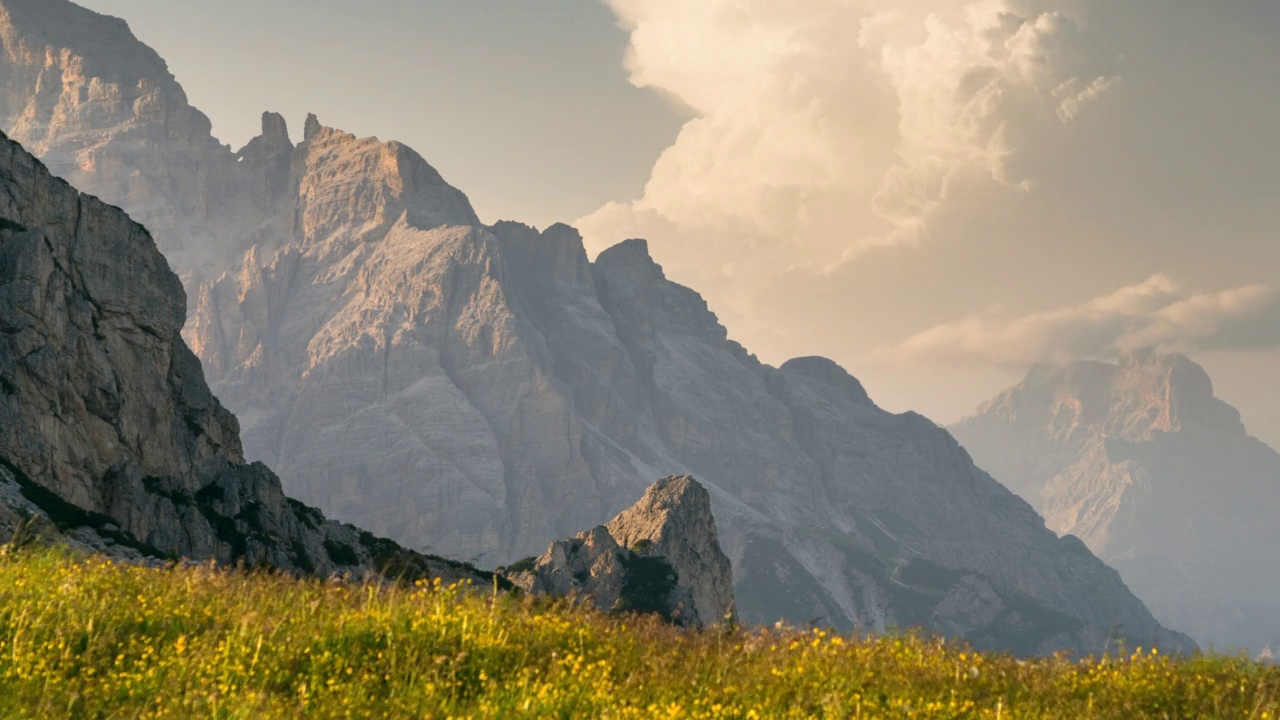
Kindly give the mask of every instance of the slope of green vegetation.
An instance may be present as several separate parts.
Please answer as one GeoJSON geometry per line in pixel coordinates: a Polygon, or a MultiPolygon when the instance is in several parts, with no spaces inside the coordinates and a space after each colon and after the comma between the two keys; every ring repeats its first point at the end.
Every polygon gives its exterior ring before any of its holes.
{"type": "Polygon", "coordinates": [[[133,567],[53,549],[0,550],[0,715],[8,717],[209,717],[778,718],[1138,718],[1274,718],[1280,709],[1280,670],[1233,658],[1172,659],[1142,651],[1097,661],[1073,662],[1061,657],[1027,662],[912,636],[851,639],[816,630],[677,630],[652,617],[607,616],[568,606],[474,588],[379,586],[187,566],[165,569],[133,567]]]}

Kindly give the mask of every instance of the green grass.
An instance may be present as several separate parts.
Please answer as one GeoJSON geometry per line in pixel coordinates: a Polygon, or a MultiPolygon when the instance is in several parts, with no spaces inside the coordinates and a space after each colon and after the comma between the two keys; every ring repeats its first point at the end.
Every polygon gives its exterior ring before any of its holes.
{"type": "Polygon", "coordinates": [[[690,718],[808,717],[999,718],[1274,718],[1280,709],[1280,671],[1235,658],[1172,659],[1142,651],[1100,661],[1073,662],[1061,657],[1028,662],[916,637],[850,638],[815,630],[678,630],[651,617],[603,615],[556,603],[476,589],[302,581],[280,574],[218,570],[206,565],[149,570],[53,549],[0,550],[0,715],[16,717],[196,717],[223,718],[297,717],[690,718]]]}

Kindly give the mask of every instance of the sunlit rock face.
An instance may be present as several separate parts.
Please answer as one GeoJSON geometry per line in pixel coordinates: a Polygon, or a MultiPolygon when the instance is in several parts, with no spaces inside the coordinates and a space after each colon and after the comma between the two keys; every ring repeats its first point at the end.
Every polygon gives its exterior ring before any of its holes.
{"type": "Polygon", "coordinates": [[[559,224],[541,231],[516,223],[481,224],[465,197],[408,147],[344,134],[310,117],[296,146],[280,116],[264,114],[262,135],[236,154],[215,143],[159,60],[122,26],[59,0],[0,0],[10,58],[0,69],[7,123],[40,138],[42,155],[74,159],[55,168],[110,201],[157,219],[153,230],[192,298],[184,333],[220,399],[240,417],[246,455],[279,471],[286,490],[340,518],[422,549],[497,566],[542,551],[551,542],[599,525],[636,502],[656,477],[693,475],[708,489],[723,551],[732,563],[739,614],[746,622],[811,622],[867,630],[921,626],[988,646],[1032,653],[1064,648],[1098,653],[1120,634],[1138,644],[1185,650],[1191,644],[1161,628],[1112,571],[1075,540],[1059,540],[1029,506],[976,468],[949,434],[916,414],[895,415],[877,408],[858,381],[829,360],[808,357],[770,368],[733,341],[699,294],[668,280],[642,240],[622,242],[590,262],[577,231],[559,224]],[[50,118],[87,114],[81,83],[129,94],[156,87],[176,125],[116,102],[95,126],[93,146],[126,164],[90,163],[93,152],[50,118]],[[46,84],[13,80],[46,67],[46,58],[61,58],[46,84]],[[23,126],[23,107],[52,108],[23,126]],[[118,70],[117,57],[146,58],[118,70]]]}
{"type": "Polygon", "coordinates": [[[1206,371],[1183,355],[1146,353],[1127,357],[1118,364],[1086,362],[1034,368],[1021,384],[990,401],[952,429],[981,466],[1040,509],[1052,530],[1080,537],[1095,553],[1118,569],[1128,586],[1167,624],[1219,649],[1246,648],[1257,654],[1280,630],[1280,577],[1274,572],[1275,554],[1280,548],[1280,530],[1274,521],[1274,508],[1280,507],[1280,454],[1248,435],[1237,411],[1216,397],[1206,371]]]}
{"type": "Polygon", "coordinates": [[[236,157],[212,138],[209,119],[193,107],[159,55],[136,40],[123,21],[98,15],[63,0],[27,0],[0,5],[0,36],[6,59],[0,67],[0,120],[6,133],[38,157],[56,174],[79,188],[129,210],[133,218],[153,231],[167,257],[186,275],[219,266],[225,259],[220,253],[241,230],[228,220],[241,216],[253,199],[238,192],[236,157]]]}
{"type": "Polygon", "coordinates": [[[607,523],[573,537],[553,542],[541,556],[527,562],[528,567],[512,572],[512,580],[530,592],[591,602],[599,611],[636,611],[656,613],[680,625],[704,627],[733,620],[735,610],[730,562],[720,548],[708,491],[694,479],[686,476],[665,478],[652,485],[638,502],[607,523]]]}
{"type": "Polygon", "coordinates": [[[244,461],[237,421],[208,390],[199,361],[180,338],[186,299],[181,285],[147,231],[116,208],[75,190],[12,141],[0,136],[0,533],[6,541],[29,522],[63,531],[72,542],[135,561],[180,557],[273,566],[302,573],[369,572],[389,563],[418,572],[457,578],[473,576],[467,569],[424,558],[350,526],[326,520],[319,511],[285,497],[278,478],[265,466],[244,461]]]}

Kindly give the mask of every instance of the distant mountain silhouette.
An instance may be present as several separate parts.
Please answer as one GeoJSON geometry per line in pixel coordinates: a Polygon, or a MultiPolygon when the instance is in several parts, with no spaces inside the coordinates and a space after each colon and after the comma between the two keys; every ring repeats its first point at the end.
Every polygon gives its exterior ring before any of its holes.
{"type": "Polygon", "coordinates": [[[1125,581],[1165,623],[1219,649],[1246,648],[1256,653],[1280,632],[1280,576],[1275,571],[1280,535],[1275,511],[1280,507],[1280,454],[1248,435],[1236,410],[1215,397],[1207,372],[1183,355],[1144,354],[1124,358],[1119,364],[1081,362],[1059,367],[1034,367],[1022,383],[981,406],[976,414],[951,428],[980,465],[1040,509],[1052,530],[1080,537],[1098,555],[1119,570],[1125,581]]]}

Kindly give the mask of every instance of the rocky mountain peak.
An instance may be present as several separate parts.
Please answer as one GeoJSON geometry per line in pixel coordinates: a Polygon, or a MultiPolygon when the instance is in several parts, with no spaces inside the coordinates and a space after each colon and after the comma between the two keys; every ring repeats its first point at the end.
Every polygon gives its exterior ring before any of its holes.
{"type": "Polygon", "coordinates": [[[820,357],[801,357],[787,361],[778,369],[783,373],[814,379],[838,392],[851,402],[870,407],[876,407],[861,382],[832,360],[820,357]]]}
{"type": "MultiPolygon", "coordinates": [[[[1212,382],[1204,369],[1184,355],[1147,352],[1123,356],[1118,363],[1082,361],[1059,365],[1035,365],[1020,384],[981,405],[973,417],[1001,417],[1025,427],[1037,427],[1061,441],[1083,443],[1103,435],[1129,441],[1145,441],[1159,433],[1177,433],[1191,428],[1239,436],[1244,432],[1237,412],[1214,396],[1212,382]]],[[[956,427],[965,428],[972,422],[963,420],[956,427]]]]}
{"type": "Polygon", "coordinates": [[[322,126],[319,121],[317,116],[313,113],[309,113],[306,118],[304,126],[304,142],[308,142],[322,130],[322,126]]]}
{"type": "Polygon", "coordinates": [[[628,239],[608,248],[599,254],[595,261],[595,266],[612,273],[629,273],[656,282],[666,278],[662,268],[651,256],[647,239],[628,239]]]}
{"type": "Polygon", "coordinates": [[[162,249],[178,264],[184,277],[212,262],[225,242],[212,239],[211,224],[219,222],[236,192],[231,182],[235,161],[231,151],[212,138],[210,120],[188,103],[187,96],[156,52],[137,40],[124,21],[94,13],[65,0],[3,0],[0,4],[0,40],[4,45],[5,72],[0,73],[0,123],[9,136],[32,151],[58,176],[114,205],[126,207],[155,234],[162,249]]]}
{"type": "Polygon", "coordinates": [[[1280,531],[1260,508],[1280,505],[1280,454],[1248,435],[1236,410],[1215,396],[1208,372],[1184,355],[1143,352],[1125,356],[1117,363],[1084,362],[1034,368],[1023,381],[951,428],[978,464],[1034,505],[1055,532],[1078,535],[1095,553],[1118,568],[1128,584],[1167,623],[1221,649],[1245,647],[1255,652],[1280,629],[1280,605],[1271,600],[1280,590],[1271,580],[1269,549],[1280,544],[1280,531]]]}
{"type": "Polygon", "coordinates": [[[592,285],[591,265],[587,256],[582,236],[576,229],[562,223],[553,224],[541,232],[529,226],[514,222],[505,221],[494,224],[492,230],[503,244],[503,251],[514,276],[532,289],[535,296],[546,297],[547,293],[555,293],[551,286],[582,287],[592,285]]]}
{"type": "Polygon", "coordinates": [[[136,561],[177,556],[273,566],[303,573],[386,571],[488,580],[466,567],[408,552],[394,543],[327,520],[321,512],[285,497],[277,477],[266,466],[244,462],[237,421],[208,390],[199,362],[178,335],[186,314],[183,288],[148,233],[118,209],[77,191],[13,142],[0,135],[0,534],[31,518],[67,534],[71,541],[136,561]]]}
{"type": "Polygon", "coordinates": [[[1215,397],[1212,382],[1207,372],[1185,355],[1146,353],[1122,357],[1111,390],[1119,401],[1117,411],[1130,413],[1134,418],[1131,424],[1141,425],[1148,421],[1150,431],[1177,432],[1193,429],[1239,434],[1244,432],[1237,412],[1215,397]]]}
{"type": "Polygon", "coordinates": [[[404,216],[412,227],[425,230],[444,225],[461,226],[479,226],[480,222],[466,196],[448,183],[418,153],[398,142],[385,143],[375,138],[360,138],[336,129],[322,126],[309,115],[305,141],[298,149],[299,156],[295,160],[297,222],[296,233],[305,244],[338,243],[325,253],[349,251],[352,243],[384,236],[396,221],[404,216]],[[345,178],[345,182],[333,182],[334,177],[345,178]]]}
{"type": "MultiPolygon", "coordinates": [[[[187,107],[186,98],[161,56],[135,38],[124,20],[92,12],[66,0],[5,0],[0,3],[0,38],[16,72],[7,73],[3,82],[15,88],[38,84],[47,102],[17,104],[8,102],[22,96],[5,93],[0,102],[0,112],[9,122],[4,127],[15,140],[33,142],[68,131],[83,135],[108,128],[129,119],[129,109],[116,105],[116,98],[128,99],[144,107],[165,107],[175,110],[187,107]],[[83,90],[83,100],[62,91],[74,89],[83,90]],[[165,98],[161,101],[143,99],[152,93],[165,98]]],[[[36,142],[33,147],[42,153],[48,148],[36,142]]]]}
{"type": "Polygon", "coordinates": [[[516,582],[534,592],[560,596],[573,595],[588,598],[602,610],[633,609],[656,611],[682,624],[700,626],[718,624],[735,613],[730,562],[720,547],[708,491],[690,476],[664,478],[651,486],[637,503],[606,524],[554,544],[528,568],[520,568],[515,575],[516,582]]]}
{"type": "Polygon", "coordinates": [[[262,116],[262,128],[261,137],[276,140],[283,139],[288,141],[289,135],[287,121],[281,114],[265,111],[262,116]]]}
{"type": "Polygon", "coordinates": [[[667,560],[677,572],[676,589],[673,593],[674,606],[683,608],[690,621],[705,624],[718,622],[734,611],[734,600],[730,562],[720,548],[709,491],[689,475],[660,480],[648,489],[639,502],[606,524],[610,533],[622,546],[633,549],[646,544],[651,552],[667,560]]]}

